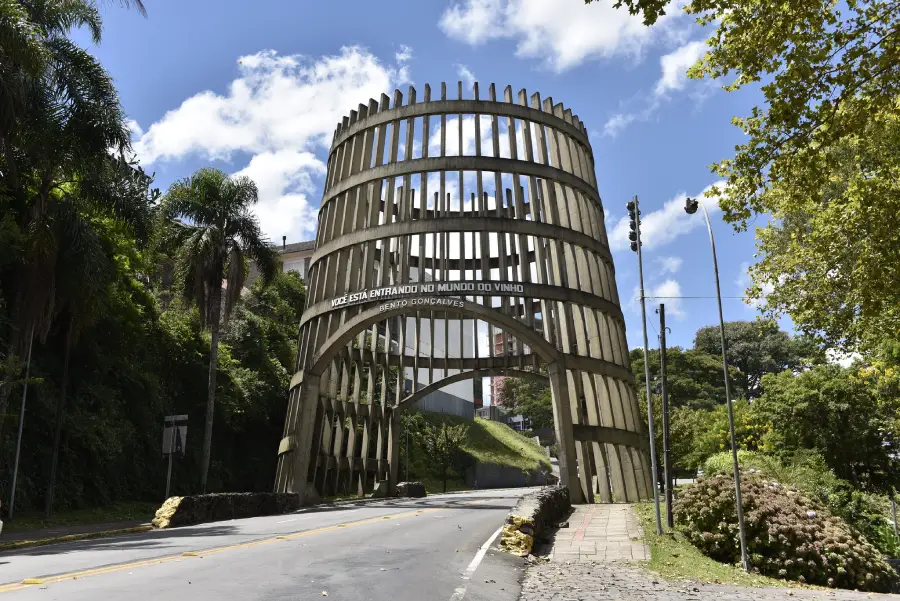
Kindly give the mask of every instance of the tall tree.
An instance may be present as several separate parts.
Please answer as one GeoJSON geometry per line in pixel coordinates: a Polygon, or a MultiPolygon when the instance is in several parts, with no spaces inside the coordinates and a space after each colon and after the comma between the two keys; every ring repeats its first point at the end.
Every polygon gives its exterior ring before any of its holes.
{"type": "MultiPolygon", "coordinates": [[[[45,337],[53,321],[59,258],[66,254],[64,231],[67,215],[74,215],[69,202],[73,187],[91,187],[108,166],[111,148],[120,154],[129,149],[129,135],[113,80],[94,57],[67,37],[74,28],[87,28],[96,44],[100,42],[101,22],[96,4],[88,0],[11,0],[0,4],[0,174],[0,196],[4,196],[5,212],[13,217],[4,219],[4,230],[14,226],[21,236],[16,259],[3,272],[3,293],[11,315],[4,336],[8,343],[8,355],[23,357],[34,336],[45,337]]],[[[94,212],[135,224],[138,216],[116,194],[93,196],[94,212]]],[[[5,415],[11,386],[7,378],[0,386],[0,415],[5,415]]]]}
{"type": "MultiPolygon", "coordinates": [[[[793,339],[772,320],[726,322],[725,327],[729,365],[736,367],[740,372],[734,380],[744,398],[751,399],[758,397],[761,392],[760,385],[763,376],[768,373],[778,373],[785,370],[792,370],[826,361],[822,349],[803,337],[793,339]]],[[[713,356],[721,354],[721,339],[718,325],[699,328],[695,336],[694,343],[695,348],[713,356]]]]}
{"type": "Polygon", "coordinates": [[[531,379],[523,378],[508,377],[503,380],[502,395],[502,403],[504,408],[508,409],[514,414],[520,414],[529,419],[533,429],[553,426],[552,396],[548,385],[531,379]]]}
{"type": "MultiPolygon", "coordinates": [[[[667,349],[667,378],[670,407],[685,407],[693,409],[711,409],[725,402],[725,391],[721,357],[710,353],[703,349],[685,349],[675,346],[667,349]]],[[[646,385],[644,377],[644,358],[642,349],[632,349],[629,354],[637,387],[642,394],[646,385]]],[[[654,394],[658,394],[660,367],[660,351],[652,348],[648,354],[654,394]]],[[[728,367],[733,382],[743,378],[741,371],[733,364],[728,367]]]]}
{"type": "Polygon", "coordinates": [[[124,234],[133,238],[136,246],[143,247],[148,239],[151,210],[158,192],[150,189],[151,179],[138,167],[128,163],[122,158],[109,157],[90,178],[82,178],[66,186],[57,202],[53,223],[53,235],[60,249],[55,267],[54,321],[59,322],[64,332],[63,368],[57,402],[50,470],[45,498],[45,512],[48,516],[52,513],[60,444],[64,423],[71,351],[82,333],[96,322],[104,311],[108,310],[109,289],[118,273],[111,236],[124,234]],[[110,220],[102,208],[116,205],[122,219],[110,220]]]}
{"type": "Polygon", "coordinates": [[[468,433],[468,426],[462,424],[452,425],[442,422],[439,426],[425,422],[422,434],[423,443],[429,455],[434,461],[438,468],[442,483],[442,489],[445,493],[450,466],[462,447],[468,433]]]}
{"type": "Polygon", "coordinates": [[[900,241],[893,223],[900,207],[900,126],[900,5],[894,0],[837,2],[830,0],[795,0],[779,6],[753,0],[688,0],[684,5],[657,0],[617,0],[614,6],[623,6],[651,24],[671,6],[683,7],[702,25],[712,27],[707,54],[688,72],[692,78],[729,78],[724,89],[734,91],[749,85],[760,87],[765,102],[734,122],[747,137],[733,156],[711,166],[715,173],[727,179],[720,204],[725,218],[739,230],[747,229],[756,214],[772,217],[758,233],[762,261],[750,271],[755,284],[750,290],[772,313],[787,312],[799,328],[847,350],[878,347],[882,333],[900,330],[900,270],[900,241]]]}
{"type": "Polygon", "coordinates": [[[176,268],[183,298],[198,308],[202,324],[209,329],[211,339],[206,413],[201,464],[201,488],[205,493],[211,454],[220,326],[229,316],[241,293],[247,274],[247,259],[256,263],[264,282],[272,281],[277,271],[277,253],[264,237],[251,208],[258,202],[258,191],[253,181],[245,177],[230,177],[220,170],[206,168],[172,185],[163,199],[160,212],[163,232],[162,246],[176,249],[176,268]]]}
{"type": "Polygon", "coordinates": [[[763,379],[764,394],[753,404],[752,411],[766,422],[768,430],[762,441],[763,450],[786,456],[800,449],[817,449],[837,476],[863,488],[884,491],[900,486],[900,465],[895,459],[900,443],[890,430],[890,422],[897,417],[884,411],[890,407],[880,404],[863,381],[854,377],[853,370],[825,364],[796,375],[786,372],[766,375],[763,379]]]}

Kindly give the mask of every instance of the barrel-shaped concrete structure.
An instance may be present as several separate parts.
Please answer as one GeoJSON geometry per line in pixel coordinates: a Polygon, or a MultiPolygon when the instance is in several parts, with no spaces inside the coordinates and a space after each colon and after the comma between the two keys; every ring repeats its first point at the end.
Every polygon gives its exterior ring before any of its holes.
{"type": "Polygon", "coordinates": [[[307,274],[308,303],[301,319],[296,372],[292,379],[284,433],[278,452],[275,491],[305,493],[311,484],[322,495],[351,491],[389,493],[396,487],[400,465],[399,414],[429,392],[467,379],[501,375],[545,381],[551,390],[562,483],[570,486],[573,502],[632,502],[652,495],[647,443],[630,368],[625,330],[594,169],[594,158],[584,124],[561,104],[506,87],[500,99],[493,84],[483,99],[477,83],[465,96],[460,82],[451,100],[443,83],[436,99],[427,85],[420,101],[414,89],[361,104],[337,125],[329,155],[324,193],[318,215],[317,247],[307,274]]]}

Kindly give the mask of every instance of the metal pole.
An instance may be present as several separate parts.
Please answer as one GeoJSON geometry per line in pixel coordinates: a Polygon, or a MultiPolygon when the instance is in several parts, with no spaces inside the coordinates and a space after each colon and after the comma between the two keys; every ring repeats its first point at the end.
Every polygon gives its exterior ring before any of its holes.
{"type": "Polygon", "coordinates": [[[166,490],[165,494],[164,501],[168,499],[170,494],[170,484],[172,471],[173,459],[173,454],[170,449],[168,456],[168,463],[166,485],[166,490]]]}
{"type": "Polygon", "coordinates": [[[406,481],[409,482],[409,463],[410,459],[409,450],[409,425],[407,421],[406,428],[406,481]]]}
{"type": "Polygon", "coordinates": [[[646,390],[650,449],[653,488],[657,534],[662,534],[662,528],[660,511],[657,469],[657,462],[655,453],[654,426],[652,407],[648,350],[648,344],[645,295],[643,279],[641,242],[640,233],[640,216],[638,198],[636,194],[634,198],[637,241],[637,251],[639,271],[641,312],[642,317],[646,390]]]}
{"type": "Polygon", "coordinates": [[[750,567],[747,551],[740,484],[740,472],[737,457],[737,447],[735,437],[733,405],[731,398],[727,359],[727,346],[720,288],[719,273],[713,231],[708,213],[702,200],[698,199],[706,220],[711,245],[718,305],[722,354],[726,401],[728,410],[728,414],[734,478],[736,497],[736,504],[741,552],[742,566],[745,571],[749,571],[750,567]]]}
{"type": "Polygon", "coordinates": [[[30,332],[26,363],[25,381],[23,387],[22,399],[21,403],[15,457],[12,477],[8,517],[11,522],[13,518],[16,488],[22,438],[28,386],[28,379],[30,375],[30,366],[34,335],[34,324],[31,325],[30,332]]]}
{"type": "Polygon", "coordinates": [[[891,503],[893,522],[895,537],[900,541],[900,533],[898,533],[897,512],[896,501],[893,495],[891,498],[891,503]]]}
{"type": "Polygon", "coordinates": [[[669,408],[667,385],[666,327],[665,322],[665,311],[664,304],[660,303],[659,307],[660,323],[660,359],[663,431],[664,455],[664,470],[666,501],[666,516],[667,524],[670,529],[674,527],[673,506],[673,494],[670,449],[670,431],[669,408]]]}
{"type": "Polygon", "coordinates": [[[173,462],[173,457],[175,446],[175,437],[177,434],[177,424],[173,422],[172,434],[170,438],[170,446],[168,456],[168,462],[165,499],[166,501],[169,497],[170,491],[170,485],[173,462]]]}

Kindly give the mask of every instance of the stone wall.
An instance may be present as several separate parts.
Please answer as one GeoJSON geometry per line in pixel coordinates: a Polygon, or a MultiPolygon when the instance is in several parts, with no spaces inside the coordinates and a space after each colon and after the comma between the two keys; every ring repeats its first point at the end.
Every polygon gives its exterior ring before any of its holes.
{"type": "Polygon", "coordinates": [[[571,505],[568,488],[564,486],[556,486],[543,489],[535,493],[523,496],[508,515],[501,536],[501,547],[509,552],[523,557],[530,554],[534,544],[534,540],[543,536],[561,520],[568,516],[571,509],[571,505]]]}
{"type": "MultiPolygon", "coordinates": [[[[167,528],[218,521],[288,513],[296,511],[302,506],[300,495],[295,493],[217,493],[210,494],[168,498],[157,512],[151,524],[157,528],[167,528]]],[[[307,491],[306,504],[319,501],[313,491],[307,491]]]]}

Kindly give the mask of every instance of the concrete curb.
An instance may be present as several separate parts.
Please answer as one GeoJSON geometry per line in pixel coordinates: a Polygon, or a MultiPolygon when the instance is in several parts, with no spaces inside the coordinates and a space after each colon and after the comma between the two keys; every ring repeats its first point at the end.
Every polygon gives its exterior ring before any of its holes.
{"type": "Polygon", "coordinates": [[[128,534],[147,532],[153,530],[152,526],[148,523],[140,526],[128,528],[76,534],[40,539],[15,541],[6,543],[0,543],[0,552],[19,549],[43,546],[67,542],[72,542],[128,534]]]}

